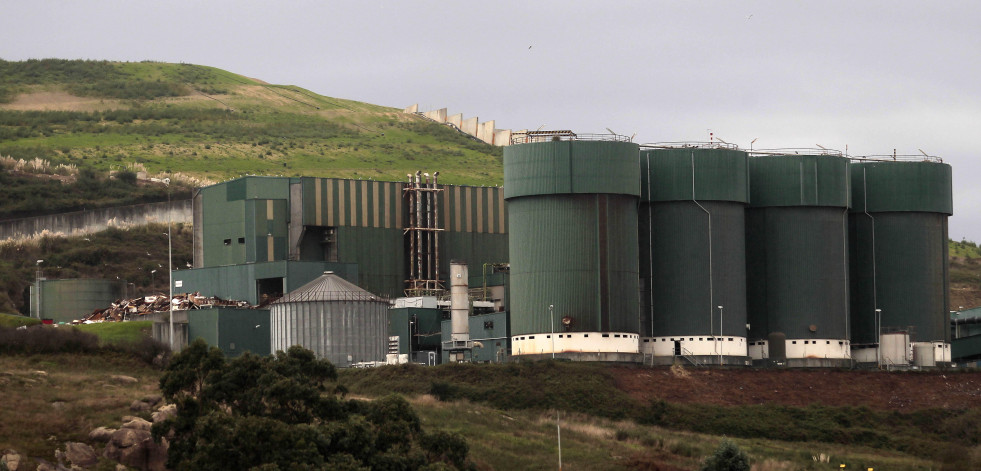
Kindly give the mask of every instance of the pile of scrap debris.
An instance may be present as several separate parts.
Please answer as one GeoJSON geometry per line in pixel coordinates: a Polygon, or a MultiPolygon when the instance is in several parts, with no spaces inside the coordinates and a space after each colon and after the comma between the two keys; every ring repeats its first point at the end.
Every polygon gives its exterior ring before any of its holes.
{"type": "Polygon", "coordinates": [[[216,297],[208,297],[202,296],[198,293],[175,295],[173,299],[169,300],[166,294],[119,300],[113,303],[108,308],[95,310],[89,315],[73,323],[114,322],[118,321],[139,320],[140,316],[161,312],[168,312],[173,304],[173,310],[189,310],[212,307],[232,307],[247,308],[254,307],[245,301],[238,301],[226,300],[216,297]]]}

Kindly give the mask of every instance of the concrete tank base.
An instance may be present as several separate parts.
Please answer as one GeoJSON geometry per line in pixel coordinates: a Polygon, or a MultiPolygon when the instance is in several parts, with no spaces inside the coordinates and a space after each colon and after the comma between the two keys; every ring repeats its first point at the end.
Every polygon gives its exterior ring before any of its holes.
{"type": "MultiPolygon", "coordinates": [[[[645,359],[646,364],[653,366],[670,366],[677,363],[678,364],[696,366],[720,366],[720,359],[718,355],[695,355],[693,356],[656,356],[645,359]]],[[[751,366],[752,360],[747,356],[722,356],[721,361],[721,366],[751,366]]]]}
{"type": "MultiPolygon", "coordinates": [[[[604,362],[627,363],[643,363],[644,359],[643,355],[638,353],[608,352],[557,352],[554,357],[555,359],[579,362],[604,362]]],[[[553,359],[551,352],[546,354],[535,354],[513,355],[510,357],[511,361],[519,362],[522,361],[535,361],[553,359]]]]}
{"type": "Polygon", "coordinates": [[[753,366],[760,367],[795,368],[853,368],[856,364],[852,359],[844,358],[790,358],[783,360],[764,359],[752,361],[753,366]]]}

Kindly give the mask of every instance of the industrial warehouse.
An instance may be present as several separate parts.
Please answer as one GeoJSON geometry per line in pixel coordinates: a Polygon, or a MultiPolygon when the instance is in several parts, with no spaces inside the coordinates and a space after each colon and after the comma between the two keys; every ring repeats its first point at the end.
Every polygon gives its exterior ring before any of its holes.
{"type": "Polygon", "coordinates": [[[722,142],[639,145],[622,136],[540,131],[512,135],[512,145],[504,148],[504,188],[439,184],[439,172],[408,174],[403,182],[300,177],[244,177],[200,189],[194,197],[194,269],[173,271],[173,292],[247,301],[262,308],[183,311],[157,323],[154,336],[166,340],[172,327],[179,344],[199,336],[233,356],[246,351],[265,354],[299,343],[342,367],[387,363],[497,362],[541,358],[657,364],[832,367],[866,365],[894,368],[948,366],[973,357],[953,351],[947,295],[947,219],[952,213],[951,166],[928,156],[850,157],[829,149],[746,151],[722,142]]]}

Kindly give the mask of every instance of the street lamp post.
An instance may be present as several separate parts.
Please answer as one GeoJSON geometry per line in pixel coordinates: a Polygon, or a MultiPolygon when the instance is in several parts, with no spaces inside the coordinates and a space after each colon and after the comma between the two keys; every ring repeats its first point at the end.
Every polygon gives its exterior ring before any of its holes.
{"type": "Polygon", "coordinates": [[[556,358],[555,357],[555,340],[554,335],[555,337],[554,330],[554,305],[550,304],[549,307],[550,318],[551,332],[551,341],[552,359],[556,358]]]}
{"type": "MultiPolygon", "coordinates": [[[[723,306],[719,304],[718,308],[720,312],[720,326],[719,339],[717,340],[717,344],[723,335],[723,306]]],[[[719,364],[721,367],[723,363],[722,358],[722,351],[719,347],[717,349],[719,356],[719,364]]],[[[724,348],[724,342],[723,345],[724,348]]]]}
{"type": "Polygon", "coordinates": [[[168,303],[169,305],[169,326],[170,350],[174,350],[174,333],[173,310],[173,285],[172,274],[173,270],[172,265],[172,235],[171,231],[172,221],[170,202],[171,195],[170,182],[169,177],[162,180],[167,187],[168,199],[168,229],[167,233],[168,241],[168,273],[169,295],[168,303]]]}
{"type": "Polygon", "coordinates": [[[877,367],[881,368],[882,355],[881,336],[881,315],[882,309],[876,307],[875,312],[875,324],[877,336],[876,343],[877,341],[877,367]]]}

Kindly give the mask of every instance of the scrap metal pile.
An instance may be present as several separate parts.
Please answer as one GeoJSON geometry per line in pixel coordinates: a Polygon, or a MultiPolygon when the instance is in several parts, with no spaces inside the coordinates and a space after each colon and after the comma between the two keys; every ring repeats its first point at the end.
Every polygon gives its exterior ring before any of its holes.
{"type": "Polygon", "coordinates": [[[212,307],[234,307],[247,308],[252,307],[248,302],[227,300],[216,297],[209,297],[201,296],[198,292],[189,294],[176,294],[170,303],[166,294],[128,299],[116,300],[109,308],[95,310],[89,315],[76,322],[77,323],[112,322],[128,320],[138,320],[140,316],[161,312],[168,312],[171,308],[169,303],[173,304],[173,310],[189,310],[212,307]]]}

